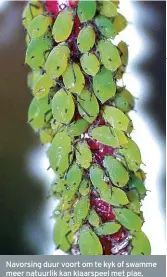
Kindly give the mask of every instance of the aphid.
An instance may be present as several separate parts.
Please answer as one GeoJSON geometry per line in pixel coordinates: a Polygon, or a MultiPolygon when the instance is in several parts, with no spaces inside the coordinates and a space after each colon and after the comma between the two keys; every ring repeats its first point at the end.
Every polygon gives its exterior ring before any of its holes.
{"type": "Polygon", "coordinates": [[[94,93],[95,93],[97,98],[101,101],[102,104],[111,99],[114,97],[116,90],[116,85],[113,79],[113,75],[111,71],[108,70],[104,67],[102,67],[98,73],[93,78],[93,85],[94,93]]]}
{"type": "Polygon", "coordinates": [[[117,49],[112,43],[111,41],[106,40],[102,40],[98,43],[98,46],[97,50],[98,50],[100,54],[101,62],[104,66],[107,69],[112,71],[113,73],[121,64],[121,59],[119,53],[117,49]]]}
{"type": "Polygon", "coordinates": [[[53,140],[48,152],[48,156],[51,168],[61,175],[62,174],[68,169],[70,160],[70,154],[72,151],[71,138],[65,133],[67,132],[60,132],[56,134],[53,140]]]}
{"type": "Polygon", "coordinates": [[[112,156],[106,156],[104,159],[103,164],[109,174],[111,180],[113,184],[119,187],[124,187],[127,183],[129,179],[129,175],[127,171],[122,164],[122,163],[112,156]]]}
{"type": "Polygon", "coordinates": [[[57,17],[53,26],[52,33],[53,37],[56,42],[62,42],[66,40],[70,35],[73,27],[73,14],[72,10],[68,9],[64,9],[66,10],[61,11],[57,17]]]}
{"type": "Polygon", "coordinates": [[[151,255],[151,246],[149,241],[148,238],[144,232],[140,231],[135,231],[131,234],[133,234],[133,237],[131,242],[132,248],[131,254],[134,255],[151,255]]]}
{"type": "Polygon", "coordinates": [[[66,69],[62,75],[63,79],[63,83],[64,83],[66,89],[71,92],[73,93],[80,94],[84,87],[85,83],[85,79],[83,74],[78,64],[74,63],[73,64],[69,64],[66,69]]]}
{"type": "Polygon", "coordinates": [[[43,13],[43,7],[41,2],[39,1],[32,0],[25,6],[22,16],[22,22],[25,28],[27,28],[29,24],[33,19],[35,17],[42,13],[43,13]]]}
{"type": "Polygon", "coordinates": [[[82,167],[86,169],[89,168],[90,165],[92,161],[92,153],[87,143],[85,142],[78,142],[76,146],[76,162],[82,167]]]}
{"type": "Polygon", "coordinates": [[[88,218],[89,223],[94,227],[98,227],[100,224],[100,219],[98,215],[95,210],[91,210],[89,215],[88,218]]]}
{"type": "Polygon", "coordinates": [[[87,1],[79,1],[79,3],[77,9],[77,14],[79,18],[81,23],[91,20],[92,20],[95,15],[96,11],[96,1],[94,0],[89,1],[91,0],[87,1]]]}
{"type": "Polygon", "coordinates": [[[90,183],[85,179],[80,183],[79,192],[82,196],[86,196],[87,195],[90,193],[90,183]]]}
{"type": "Polygon", "coordinates": [[[104,109],[103,116],[106,122],[107,122],[114,128],[118,130],[127,131],[128,126],[129,122],[129,120],[125,114],[123,112],[116,108],[112,106],[105,106],[104,109]]]}
{"type": "Polygon", "coordinates": [[[43,67],[46,60],[52,47],[52,40],[51,42],[50,38],[44,37],[40,37],[38,38],[34,38],[29,44],[26,52],[26,56],[25,61],[33,70],[37,70],[43,67]]]}
{"type": "Polygon", "coordinates": [[[37,97],[39,99],[43,98],[44,97],[49,94],[50,89],[57,84],[46,74],[44,74],[42,75],[38,78],[38,80],[35,84],[33,90],[33,95],[37,97]]]}
{"type": "Polygon", "coordinates": [[[117,16],[118,12],[117,13],[117,8],[115,4],[115,0],[113,4],[113,2],[109,0],[110,1],[100,1],[100,14],[104,15],[106,17],[113,17],[117,16]]]}
{"type": "Polygon", "coordinates": [[[81,226],[88,215],[90,207],[90,201],[88,196],[82,196],[77,202],[74,206],[74,209],[73,214],[74,212],[73,219],[73,227],[76,232],[81,226]]]}
{"type": "Polygon", "coordinates": [[[84,119],[90,123],[92,123],[95,119],[97,116],[99,112],[99,105],[97,100],[95,96],[91,94],[88,90],[83,90],[78,98],[78,109],[80,114],[84,119]]]}
{"type": "Polygon", "coordinates": [[[70,92],[66,92],[62,89],[60,89],[54,96],[52,100],[52,111],[53,117],[57,122],[67,124],[70,122],[74,114],[75,108],[73,98],[70,92]]]}
{"type": "Polygon", "coordinates": [[[119,231],[119,230],[121,226],[120,224],[113,222],[110,222],[106,223],[100,226],[95,229],[96,234],[100,235],[98,236],[107,235],[111,235],[119,231]]]}
{"type": "Polygon", "coordinates": [[[52,23],[52,17],[46,14],[39,14],[28,24],[27,31],[31,39],[43,36],[49,29],[52,23]]]}
{"type": "Polygon", "coordinates": [[[52,51],[51,51],[45,64],[45,68],[46,72],[50,77],[50,78],[55,79],[61,76],[64,71],[65,71],[67,67],[68,61],[70,55],[70,51],[68,47],[64,44],[60,44],[60,45],[54,47],[52,51]]]}
{"type": "Polygon", "coordinates": [[[54,133],[52,129],[50,128],[44,128],[46,129],[42,129],[40,132],[40,140],[42,144],[44,144],[51,143],[53,139],[54,135],[54,133]]]}
{"type": "Polygon", "coordinates": [[[145,196],[146,194],[146,189],[144,184],[143,181],[136,176],[134,175],[132,175],[130,179],[129,186],[130,189],[136,189],[136,190],[139,194],[142,200],[145,196]]]}
{"type": "Polygon", "coordinates": [[[123,90],[121,89],[119,93],[119,90],[114,99],[115,106],[122,111],[126,113],[127,112],[128,112],[134,108],[134,98],[130,92],[128,90],[124,89],[123,90]]]}
{"type": "Polygon", "coordinates": [[[33,90],[34,87],[41,75],[41,70],[34,70],[36,71],[32,71],[28,73],[27,80],[27,84],[31,91],[32,90],[33,90]]]}
{"type": "Polygon", "coordinates": [[[89,123],[85,120],[83,119],[79,119],[79,120],[72,122],[67,128],[67,132],[69,136],[74,137],[80,136],[82,134],[88,129],[89,125],[89,123]]]}
{"type": "Polygon", "coordinates": [[[95,18],[95,23],[101,34],[103,36],[107,38],[110,38],[114,39],[116,35],[116,32],[112,23],[109,19],[104,16],[100,15],[95,18]]]}
{"type": "Polygon", "coordinates": [[[84,225],[80,232],[79,237],[79,247],[81,255],[102,255],[103,253],[102,245],[101,244],[99,239],[95,233],[88,227],[84,225]]]}
{"type": "Polygon", "coordinates": [[[141,160],[141,154],[139,148],[135,142],[131,139],[127,138],[128,141],[127,144],[125,144],[123,148],[118,150],[118,152],[120,156],[123,163],[127,165],[129,169],[135,172],[139,169],[142,161],[141,160]]]}
{"type": "Polygon", "coordinates": [[[113,22],[114,27],[117,33],[118,33],[124,30],[127,26],[127,21],[123,15],[119,13],[118,13],[114,19],[113,22]]]}
{"type": "Polygon", "coordinates": [[[49,116],[48,111],[50,111],[51,108],[49,104],[48,103],[48,98],[46,97],[42,98],[44,99],[39,99],[36,97],[34,97],[31,102],[29,107],[28,114],[28,121],[33,129],[39,129],[45,127],[47,121],[49,116]]]}
{"type": "Polygon", "coordinates": [[[84,27],[80,30],[77,40],[77,45],[80,52],[84,53],[89,52],[94,45],[95,44],[95,40],[96,36],[93,28],[91,25],[89,25],[84,27]]]}
{"type": "Polygon", "coordinates": [[[133,209],[131,210],[138,214],[140,213],[140,203],[139,196],[137,192],[138,191],[133,190],[129,190],[131,191],[128,191],[127,195],[130,202],[127,206],[129,209],[133,209]]]}
{"type": "Polygon", "coordinates": [[[117,221],[127,229],[129,230],[133,230],[140,231],[142,226],[142,221],[140,217],[135,213],[131,210],[126,208],[115,208],[114,210],[117,221]]]}
{"type": "Polygon", "coordinates": [[[100,64],[96,56],[97,55],[95,55],[91,53],[86,53],[84,54],[83,54],[80,60],[82,68],[88,75],[95,76],[99,70],[100,66],[100,64]]]}
{"type": "Polygon", "coordinates": [[[123,41],[119,42],[119,43],[117,47],[120,51],[121,55],[120,55],[121,57],[122,65],[125,66],[128,64],[128,55],[129,57],[128,45],[123,41]]]}

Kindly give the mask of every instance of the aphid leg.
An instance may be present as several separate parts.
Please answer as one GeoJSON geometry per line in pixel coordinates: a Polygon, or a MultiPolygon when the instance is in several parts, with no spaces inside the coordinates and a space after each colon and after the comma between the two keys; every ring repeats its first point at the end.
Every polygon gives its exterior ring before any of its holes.
{"type": "Polygon", "coordinates": [[[46,54],[50,52],[51,50],[49,48],[47,51],[46,49],[43,53],[43,56],[45,63],[47,59],[46,57],[46,54]]]}
{"type": "Polygon", "coordinates": [[[80,107],[88,117],[94,117],[90,115],[83,107],[76,99],[76,103],[79,105],[77,106],[81,106],[80,107]]]}
{"type": "Polygon", "coordinates": [[[47,122],[46,118],[49,113],[51,113],[52,110],[51,109],[47,111],[44,115],[44,120],[46,124],[47,122]]]}
{"type": "Polygon", "coordinates": [[[71,246],[71,242],[69,241],[68,236],[73,232],[71,230],[67,232],[65,236],[67,241],[70,246],[71,246]]]}

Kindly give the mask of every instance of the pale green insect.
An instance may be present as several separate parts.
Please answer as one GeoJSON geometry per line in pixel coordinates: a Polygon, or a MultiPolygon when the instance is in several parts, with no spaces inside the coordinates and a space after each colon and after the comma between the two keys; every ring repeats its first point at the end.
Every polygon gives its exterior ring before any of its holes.
{"type": "Polygon", "coordinates": [[[106,105],[103,110],[103,116],[106,122],[107,122],[114,128],[118,130],[125,131],[127,131],[128,126],[129,122],[129,120],[125,114],[123,112],[116,108],[112,106],[108,106],[106,105]]]}
{"type": "Polygon", "coordinates": [[[48,152],[48,156],[51,168],[61,175],[62,174],[68,169],[70,160],[70,154],[72,151],[71,139],[67,134],[66,132],[60,132],[56,134],[53,140],[48,152]]]}
{"type": "Polygon", "coordinates": [[[107,69],[112,71],[113,73],[121,64],[121,59],[119,53],[117,49],[112,43],[111,41],[107,40],[102,40],[98,43],[98,46],[97,50],[98,50],[100,54],[101,62],[105,67],[107,69]]]}
{"type": "Polygon", "coordinates": [[[53,185],[52,183],[52,186],[50,190],[50,194],[52,195],[56,195],[56,198],[59,194],[59,198],[60,197],[65,188],[66,182],[66,180],[62,178],[58,177],[57,177],[56,181],[53,185]]]}
{"type": "Polygon", "coordinates": [[[118,91],[115,97],[114,102],[116,107],[122,111],[126,113],[127,112],[128,112],[134,108],[134,98],[130,92],[128,90],[124,89],[120,89],[120,91],[118,91]]]}
{"type": "Polygon", "coordinates": [[[70,51],[68,47],[67,46],[63,44],[58,44],[60,45],[55,46],[49,55],[47,60],[45,64],[45,68],[46,72],[50,77],[50,78],[55,79],[61,76],[64,71],[66,70],[68,61],[70,55],[70,51]]]}
{"type": "Polygon", "coordinates": [[[90,135],[95,139],[105,145],[107,145],[115,148],[126,145],[128,141],[127,142],[127,138],[123,132],[119,130],[106,126],[103,126],[94,128],[90,131],[90,135]]]}
{"type": "Polygon", "coordinates": [[[136,189],[142,199],[145,197],[146,193],[146,189],[144,184],[142,180],[136,176],[134,174],[130,179],[129,184],[129,188],[132,189],[136,189]]]}
{"type": "Polygon", "coordinates": [[[84,54],[83,54],[80,60],[82,68],[88,75],[95,76],[99,70],[100,66],[99,60],[97,59],[96,55],[95,55],[91,53],[86,53],[84,54]]]}
{"type": "Polygon", "coordinates": [[[120,53],[122,63],[125,67],[128,63],[128,55],[129,57],[128,45],[123,41],[119,42],[119,43],[117,47],[119,50],[121,54],[120,53]]]}
{"type": "Polygon", "coordinates": [[[62,75],[64,84],[67,90],[68,90],[73,93],[80,94],[84,87],[85,83],[85,79],[83,74],[78,64],[74,63],[73,64],[69,64],[66,69],[62,75]]]}
{"type": "Polygon", "coordinates": [[[76,146],[76,162],[82,167],[86,169],[89,168],[90,165],[92,161],[92,153],[87,143],[85,142],[78,142],[76,146]]]}
{"type": "Polygon", "coordinates": [[[151,246],[148,238],[145,233],[141,231],[137,232],[136,231],[132,233],[133,235],[133,237],[131,243],[132,247],[131,254],[134,255],[151,255],[151,246]]]}
{"type": "Polygon", "coordinates": [[[109,17],[113,17],[117,16],[118,12],[117,13],[117,8],[114,1],[114,4],[113,2],[109,0],[107,1],[100,1],[100,14],[104,15],[105,16],[111,18],[109,17]]]}
{"type": "Polygon", "coordinates": [[[116,35],[116,32],[112,23],[109,19],[102,15],[100,15],[95,18],[95,23],[100,32],[104,37],[114,39],[116,35]]]}
{"type": "Polygon", "coordinates": [[[129,119],[129,125],[128,123],[127,133],[129,133],[129,134],[134,130],[133,123],[131,119],[127,113],[126,115],[129,119]]]}
{"type": "Polygon", "coordinates": [[[98,72],[96,76],[93,77],[93,87],[94,93],[95,93],[97,98],[100,100],[102,104],[109,100],[111,97],[111,100],[114,96],[116,91],[116,85],[113,79],[113,77],[112,72],[108,70],[104,67],[102,67],[99,72],[98,72]]]}
{"type": "Polygon", "coordinates": [[[85,120],[83,119],[79,119],[79,120],[72,122],[67,128],[67,132],[69,136],[74,137],[79,136],[85,132],[88,128],[89,127],[89,123],[85,120]]]}
{"type": "MultiPolygon", "coordinates": [[[[84,225],[80,232],[79,241],[79,247],[81,255],[102,255],[103,253],[103,251],[102,246],[99,239],[95,233],[88,227],[84,225]]],[[[82,3],[83,1],[79,2],[82,3]]]]}
{"type": "Polygon", "coordinates": [[[28,24],[27,31],[31,39],[43,36],[48,30],[52,23],[52,17],[47,14],[39,14],[28,24]]]}
{"type": "Polygon", "coordinates": [[[95,210],[91,210],[89,215],[88,218],[89,223],[94,227],[98,227],[100,224],[100,219],[98,215],[95,210]]]}
{"type": "Polygon", "coordinates": [[[140,213],[140,203],[139,196],[137,192],[138,191],[133,190],[129,190],[131,191],[128,191],[127,195],[130,202],[127,207],[133,211],[138,214],[140,213]]]}
{"type": "Polygon", "coordinates": [[[90,193],[90,183],[85,179],[80,183],[79,192],[82,196],[86,196],[87,195],[90,193]]]}
{"type": "Polygon", "coordinates": [[[135,176],[139,178],[140,180],[144,181],[146,178],[146,173],[141,169],[139,169],[139,170],[135,172],[135,176]]]}
{"type": "Polygon", "coordinates": [[[67,124],[70,122],[73,117],[75,111],[75,107],[74,103],[73,98],[70,92],[66,92],[62,89],[60,89],[55,95],[52,100],[52,112],[54,119],[58,122],[62,123],[67,124]]]}
{"type": "Polygon", "coordinates": [[[36,97],[34,97],[31,102],[29,107],[28,114],[28,121],[33,129],[38,129],[43,128],[46,124],[47,120],[48,122],[48,117],[50,116],[48,112],[50,111],[51,107],[48,103],[48,97],[44,97],[43,99],[39,99],[36,97]]]}
{"type": "Polygon", "coordinates": [[[132,210],[124,208],[115,208],[114,210],[115,212],[116,220],[127,229],[129,230],[133,230],[140,231],[143,223],[140,217],[135,213],[132,210]]]}
{"type": "Polygon", "coordinates": [[[129,201],[125,192],[122,190],[118,188],[114,187],[112,187],[112,193],[111,200],[109,204],[113,205],[114,206],[121,206],[126,205],[130,202],[129,201]]]}
{"type": "Polygon", "coordinates": [[[118,150],[118,154],[119,153],[123,163],[127,165],[129,169],[135,172],[139,169],[142,161],[141,160],[141,154],[139,148],[136,143],[132,140],[128,138],[126,139],[128,140],[127,144],[125,144],[123,148],[118,150]]]}
{"type": "Polygon", "coordinates": [[[27,78],[27,84],[30,89],[33,90],[34,87],[36,83],[41,76],[41,70],[36,70],[29,72],[27,78]]]}
{"type": "Polygon", "coordinates": [[[53,37],[56,42],[62,42],[66,40],[70,35],[73,27],[73,14],[72,10],[68,9],[64,9],[66,10],[62,10],[58,15],[53,26],[52,33],[53,37]]]}
{"type": "Polygon", "coordinates": [[[75,206],[74,207],[73,214],[74,212],[73,220],[73,224],[74,224],[73,228],[76,232],[79,229],[88,215],[90,207],[90,200],[88,196],[82,196],[77,202],[75,206]]]}
{"type": "Polygon", "coordinates": [[[36,1],[32,0],[33,1],[29,1],[29,2],[25,7],[23,11],[22,18],[22,22],[25,28],[27,29],[27,28],[29,24],[33,19],[33,18],[42,13],[43,13],[43,7],[41,2],[40,1],[36,1]]]}
{"type": "Polygon", "coordinates": [[[79,3],[77,9],[77,14],[79,18],[81,23],[91,20],[92,20],[95,15],[96,11],[96,1],[92,0],[90,1],[79,1],[79,3]]]}
{"type": "Polygon", "coordinates": [[[40,133],[40,140],[42,144],[47,144],[52,142],[54,135],[54,133],[52,129],[50,128],[45,128],[41,130],[40,133]]]}
{"type": "Polygon", "coordinates": [[[25,61],[33,70],[37,70],[43,66],[52,48],[52,42],[50,38],[44,37],[40,37],[38,38],[34,38],[29,44],[26,53],[25,61]]]}
{"type": "Polygon", "coordinates": [[[107,235],[111,235],[119,231],[119,230],[121,226],[120,224],[113,222],[108,222],[100,226],[95,229],[96,234],[98,234],[100,236],[107,235]]]}
{"type": "Polygon", "coordinates": [[[113,22],[114,27],[117,33],[118,33],[124,30],[127,26],[127,21],[126,19],[122,14],[118,13],[114,19],[113,22]]]}
{"type": "Polygon", "coordinates": [[[43,98],[44,97],[49,94],[50,89],[57,84],[46,74],[44,74],[42,75],[38,78],[38,80],[34,86],[33,91],[33,95],[37,97],[39,99],[43,98]]]}
{"type": "Polygon", "coordinates": [[[78,98],[78,109],[80,114],[84,119],[90,123],[92,123],[95,119],[97,116],[99,112],[99,105],[97,100],[95,96],[91,94],[88,90],[83,90],[78,98]]]}
{"type": "Polygon", "coordinates": [[[127,183],[129,179],[129,175],[127,171],[124,167],[121,162],[116,159],[112,156],[105,156],[103,163],[104,166],[108,172],[111,180],[113,184],[119,187],[124,187],[127,183]]]}
{"type": "Polygon", "coordinates": [[[67,252],[71,247],[72,243],[74,239],[74,235],[71,231],[69,227],[69,221],[71,216],[70,213],[68,213],[62,217],[62,215],[61,215],[56,218],[55,228],[54,226],[54,232],[53,237],[54,235],[54,241],[58,249],[59,247],[62,251],[67,252]]]}
{"type": "Polygon", "coordinates": [[[91,50],[91,49],[94,45],[96,36],[94,30],[92,26],[88,25],[89,26],[86,26],[80,30],[77,40],[77,44],[78,48],[80,51],[80,52],[85,53],[91,50]]]}

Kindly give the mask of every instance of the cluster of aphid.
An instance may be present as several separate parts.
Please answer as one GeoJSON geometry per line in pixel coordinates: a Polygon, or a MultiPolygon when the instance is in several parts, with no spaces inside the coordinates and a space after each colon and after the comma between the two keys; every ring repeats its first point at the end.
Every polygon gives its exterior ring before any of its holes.
{"type": "Polygon", "coordinates": [[[117,85],[117,81],[121,79],[128,61],[128,48],[125,42],[121,41],[118,45],[113,45],[113,38],[127,26],[126,19],[119,12],[119,1],[108,0],[104,1],[76,1],[68,0],[65,4],[61,4],[57,1],[29,1],[23,13],[23,24],[27,33],[26,39],[27,47],[25,62],[31,67],[32,71],[28,77],[28,83],[34,96],[30,105],[28,115],[29,122],[34,130],[39,130],[41,142],[51,144],[48,153],[51,168],[59,175],[51,190],[51,195],[59,199],[60,203],[54,212],[56,220],[54,231],[54,240],[57,247],[66,252],[84,255],[149,255],[151,250],[149,240],[141,230],[144,221],[141,209],[141,200],[146,196],[146,190],[144,185],[145,175],[140,166],[142,162],[139,148],[130,136],[133,129],[132,123],[127,113],[134,108],[134,98],[126,88],[117,85]]]}

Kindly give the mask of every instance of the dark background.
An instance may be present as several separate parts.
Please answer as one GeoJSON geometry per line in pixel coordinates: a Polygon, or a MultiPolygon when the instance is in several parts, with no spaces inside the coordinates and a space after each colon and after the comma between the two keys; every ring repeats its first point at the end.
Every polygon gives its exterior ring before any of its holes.
{"type": "MultiPolygon", "coordinates": [[[[27,171],[26,158],[27,153],[39,145],[39,139],[26,123],[27,119],[27,111],[31,96],[27,88],[26,81],[27,68],[23,66],[25,53],[24,36],[24,32],[21,21],[21,15],[24,3],[22,2],[9,2],[3,11],[0,8],[0,227],[0,254],[46,254],[45,249],[38,248],[36,244],[29,243],[25,236],[25,223],[28,217],[39,226],[39,233],[33,235],[35,240],[36,236],[40,244],[47,245],[48,241],[47,226],[39,220],[40,215],[46,200],[46,192],[40,181],[27,171]],[[40,232],[43,234],[41,237],[40,232]]],[[[147,111],[148,115],[153,121],[157,123],[157,131],[165,141],[165,90],[166,92],[165,83],[165,39],[165,1],[149,2],[140,2],[135,4],[154,11],[159,15],[159,20],[154,28],[141,22],[141,26],[146,34],[152,37],[154,43],[156,41],[156,51],[152,57],[139,64],[140,71],[149,73],[153,87],[149,101],[144,103],[143,109],[147,111]]],[[[162,187],[164,191],[163,198],[163,211],[165,214],[165,173],[162,171],[162,187]]],[[[147,16],[152,16],[150,12],[147,16]]],[[[50,241],[53,241],[51,236],[50,241]]]]}

